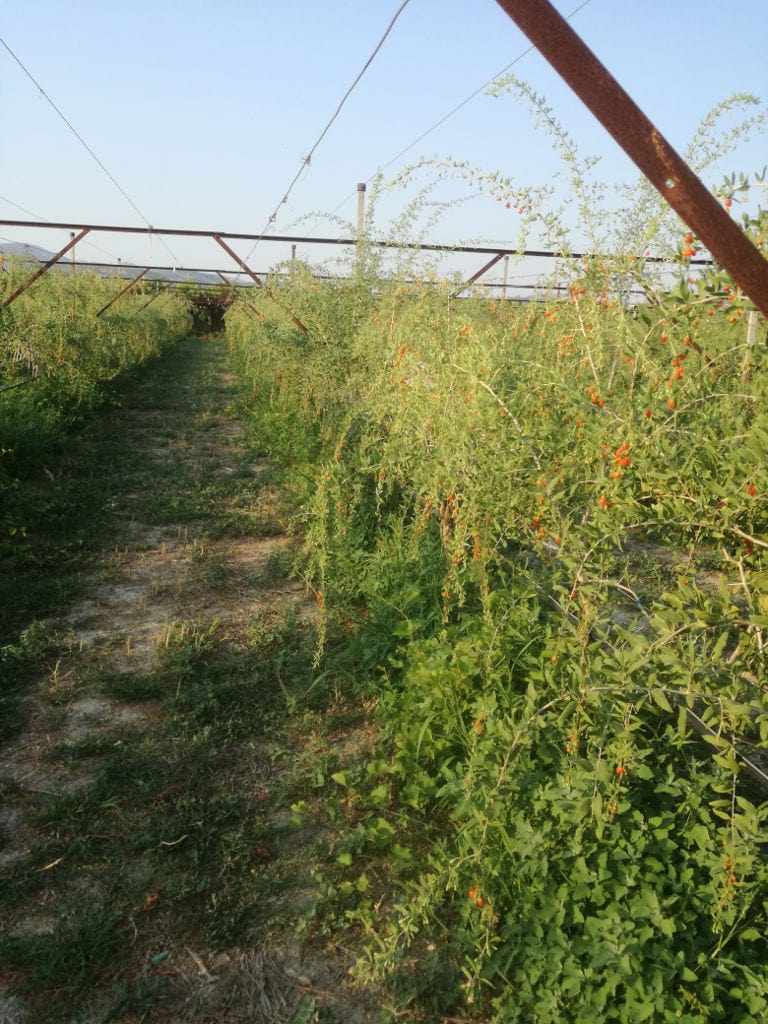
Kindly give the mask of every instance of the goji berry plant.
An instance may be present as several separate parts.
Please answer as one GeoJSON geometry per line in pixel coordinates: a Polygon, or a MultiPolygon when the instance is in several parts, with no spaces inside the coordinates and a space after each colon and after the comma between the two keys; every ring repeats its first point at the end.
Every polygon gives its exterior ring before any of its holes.
{"type": "MultiPolygon", "coordinates": [[[[188,332],[191,323],[184,303],[169,295],[161,306],[147,306],[147,297],[127,295],[100,317],[98,313],[124,285],[120,279],[104,279],[92,274],[52,273],[43,277],[9,306],[0,308],[0,520],[0,552],[7,543],[14,548],[25,529],[24,509],[14,509],[14,479],[21,473],[34,472],[46,448],[66,431],[68,424],[88,413],[104,396],[108,383],[120,374],[151,359],[188,332]]],[[[31,268],[16,258],[2,262],[0,296],[9,296],[31,275],[31,268]]]]}
{"type": "MultiPolygon", "coordinates": [[[[319,922],[355,927],[366,940],[357,975],[389,979],[398,1006],[507,1022],[761,1021],[768,1011],[768,865],[765,861],[767,704],[768,356],[764,328],[735,284],[717,268],[694,274],[689,263],[700,247],[682,225],[666,240],[668,218],[659,209],[610,255],[563,259],[569,293],[528,303],[451,298],[451,287],[429,270],[405,283],[383,280],[363,252],[349,284],[319,284],[305,266],[278,284],[280,306],[262,294],[230,308],[227,323],[262,443],[293,475],[305,540],[301,569],[317,594],[322,671],[333,673],[341,658],[375,708],[381,738],[376,757],[328,782],[325,809],[335,831],[334,864],[318,866],[319,922]],[[659,237],[664,273],[647,248],[659,237]]],[[[728,179],[717,190],[726,208],[744,201],[744,227],[765,250],[765,215],[749,204],[753,181],[728,179]]],[[[642,193],[638,215],[649,212],[649,197],[642,193]]]]}

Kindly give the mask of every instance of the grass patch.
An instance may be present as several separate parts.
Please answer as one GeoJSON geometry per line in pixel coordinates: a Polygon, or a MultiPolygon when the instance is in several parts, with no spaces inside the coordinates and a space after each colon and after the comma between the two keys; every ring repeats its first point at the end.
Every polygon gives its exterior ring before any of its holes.
{"type": "MultiPolygon", "coordinates": [[[[210,612],[169,618],[138,668],[115,664],[113,653],[127,650],[125,636],[116,628],[78,649],[78,633],[30,620],[27,597],[15,607],[0,665],[8,684],[7,735],[24,724],[17,698],[27,681],[57,678],[55,701],[40,701],[56,741],[33,753],[20,776],[38,773],[42,780],[35,792],[5,781],[2,795],[25,815],[26,850],[0,861],[1,970],[39,1024],[139,1019],[175,998],[168,971],[178,971],[183,950],[254,950],[293,938],[315,901],[310,865],[326,851],[325,829],[296,821],[290,805],[322,798],[325,783],[307,775],[322,741],[324,709],[341,698],[327,680],[313,685],[315,638],[292,604],[267,589],[290,575],[292,556],[287,545],[263,552],[257,544],[246,546],[259,565],[247,584],[267,602],[228,619],[210,612]]],[[[130,581],[135,591],[166,601],[224,602],[231,584],[229,548],[217,538],[282,536],[280,498],[263,492],[265,474],[246,476],[249,455],[232,454],[235,471],[210,480],[211,461],[184,433],[185,421],[205,422],[227,391],[206,388],[222,371],[222,347],[192,341],[134,382],[137,388],[83,430],[54,473],[48,508],[58,510],[50,524],[41,519],[30,533],[30,552],[16,561],[17,580],[42,616],[66,609],[63,589],[52,579],[62,564],[71,572],[66,593],[89,596],[88,572],[118,548],[121,553],[92,607],[84,601],[86,632],[98,633],[100,608],[123,591],[126,528],[136,520],[165,534],[182,527],[175,547],[148,550],[139,537],[134,565],[157,568],[156,582],[142,590],[139,575],[130,581]]],[[[315,1019],[342,1020],[311,1001],[307,1005],[315,1019]]],[[[249,600],[239,582],[230,601],[249,600]]],[[[336,757],[329,752],[323,763],[332,772],[336,757]]]]}
{"type": "MultiPolygon", "coordinates": [[[[92,891],[86,899],[84,894],[61,909],[53,934],[0,936],[0,954],[12,970],[23,972],[24,980],[19,990],[23,993],[51,992],[62,1009],[71,1004],[72,997],[94,983],[106,966],[118,956],[127,938],[121,916],[115,908],[111,897],[95,901],[92,891]],[[87,902],[87,914],[82,909],[82,902],[87,902]]],[[[48,1009],[40,1007],[46,1014],[48,1009]]]]}
{"type": "MultiPolygon", "coordinates": [[[[217,630],[178,624],[158,669],[158,680],[176,680],[177,691],[166,690],[164,705],[169,713],[150,728],[91,733],[55,747],[50,759],[66,767],[86,765],[95,771],[85,786],[38,798],[32,821],[40,837],[24,864],[5,872],[0,911],[14,921],[34,891],[45,890],[45,903],[61,907],[53,934],[39,935],[7,932],[0,943],[0,962],[16,976],[20,995],[47,993],[48,1006],[40,1021],[63,1021],[82,1007],[87,989],[114,983],[132,926],[142,947],[150,947],[171,916],[175,943],[186,942],[193,948],[247,946],[264,939],[274,918],[285,919],[284,903],[305,885],[306,852],[295,849],[295,829],[278,811],[285,798],[284,786],[275,784],[275,762],[265,753],[255,766],[254,743],[262,738],[265,752],[276,735],[285,735],[289,704],[306,685],[312,656],[309,639],[279,631],[264,644],[233,642],[217,630]],[[87,878],[88,899],[71,894],[74,879],[87,878]]],[[[126,985],[115,1006],[129,1005],[134,996],[149,1001],[156,989],[136,982],[126,985]]]]}
{"type": "Polygon", "coordinates": [[[36,623],[56,615],[82,595],[95,559],[125,538],[126,526],[137,517],[149,525],[187,525],[212,519],[212,492],[200,484],[201,469],[180,444],[167,445],[169,458],[157,459],[158,429],[162,426],[172,442],[182,437],[185,426],[221,400],[221,395],[205,388],[222,366],[222,351],[216,345],[189,338],[170,353],[114,382],[103,410],[48,447],[19,482],[13,499],[25,508],[26,535],[0,560],[0,736],[10,736],[24,723],[19,697],[27,681],[22,665],[39,663],[39,653],[29,650],[29,633],[40,628],[36,623]]]}
{"type": "Polygon", "coordinates": [[[97,684],[100,692],[106,696],[122,701],[130,702],[143,701],[161,701],[165,695],[165,685],[153,674],[138,672],[113,672],[106,670],[99,673],[97,684]]]}

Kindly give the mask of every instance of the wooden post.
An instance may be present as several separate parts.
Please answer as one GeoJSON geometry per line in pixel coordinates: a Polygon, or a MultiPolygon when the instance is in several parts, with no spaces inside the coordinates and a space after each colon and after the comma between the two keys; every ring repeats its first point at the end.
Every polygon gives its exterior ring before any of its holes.
{"type": "Polygon", "coordinates": [[[75,246],[74,242],[75,236],[75,232],[71,230],[70,234],[70,238],[73,242],[70,252],[71,272],[73,275],[75,272],[75,246]]]}
{"type": "Polygon", "coordinates": [[[509,256],[508,254],[504,256],[503,275],[502,300],[505,300],[507,295],[508,272],[509,260],[509,256]]]}

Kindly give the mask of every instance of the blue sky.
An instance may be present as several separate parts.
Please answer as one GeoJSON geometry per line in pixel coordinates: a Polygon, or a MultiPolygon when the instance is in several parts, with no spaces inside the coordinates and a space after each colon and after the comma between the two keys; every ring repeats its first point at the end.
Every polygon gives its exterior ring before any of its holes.
{"type": "MultiPolygon", "coordinates": [[[[250,0],[135,0],[128,6],[109,0],[36,0],[35,5],[5,4],[0,34],[113,174],[150,223],[159,226],[261,232],[308,152],[399,6],[400,0],[368,0],[355,6],[339,0],[250,0]]],[[[277,232],[337,236],[341,231],[313,214],[332,211],[354,222],[356,182],[367,180],[434,123],[527,49],[527,41],[494,0],[411,0],[279,213],[277,232]]],[[[733,5],[704,0],[590,0],[570,23],[673,145],[683,151],[704,114],[733,92],[750,92],[768,102],[768,2],[745,0],[733,5]]],[[[13,203],[50,220],[140,224],[139,217],[4,50],[0,48],[1,218],[24,217],[13,203]]],[[[523,187],[559,181],[550,141],[516,100],[481,95],[384,171],[388,178],[419,156],[460,159],[509,176],[523,187]]],[[[607,183],[637,179],[633,166],[540,55],[524,55],[513,70],[545,98],[583,153],[602,157],[596,175],[607,183]]],[[[449,210],[428,236],[438,242],[517,242],[517,215],[483,195],[449,210]]],[[[175,261],[157,239],[111,235],[92,239],[100,248],[125,260],[205,266],[229,265],[215,243],[168,239],[175,261]]],[[[763,133],[728,158],[721,170],[756,170],[768,163],[768,137],[763,133]]],[[[0,236],[55,248],[66,242],[66,233],[0,228],[0,236]]],[[[408,194],[397,189],[380,200],[377,229],[382,230],[402,210],[408,194]]],[[[288,246],[261,243],[251,262],[260,271],[288,256],[288,246]]],[[[557,0],[555,7],[567,16],[581,0],[557,0]]],[[[469,196],[458,181],[437,195],[469,196]]],[[[82,244],[82,259],[104,255],[82,244]]],[[[713,185],[721,176],[713,171],[704,183],[713,185]]],[[[299,252],[313,259],[317,252],[305,246],[299,252]]],[[[528,243],[537,243],[535,224],[528,243]]]]}

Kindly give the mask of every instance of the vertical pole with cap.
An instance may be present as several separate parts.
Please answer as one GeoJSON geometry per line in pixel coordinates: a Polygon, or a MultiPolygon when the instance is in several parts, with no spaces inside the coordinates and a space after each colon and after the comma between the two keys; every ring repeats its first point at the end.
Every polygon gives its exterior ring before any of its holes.
{"type": "Polygon", "coordinates": [[[366,185],[365,183],[357,183],[358,202],[357,211],[357,238],[359,244],[362,241],[364,228],[364,212],[366,185]]]}
{"type": "Polygon", "coordinates": [[[366,183],[357,183],[357,190],[358,199],[357,212],[357,249],[358,261],[361,257],[364,234],[364,223],[365,201],[366,183]]]}

